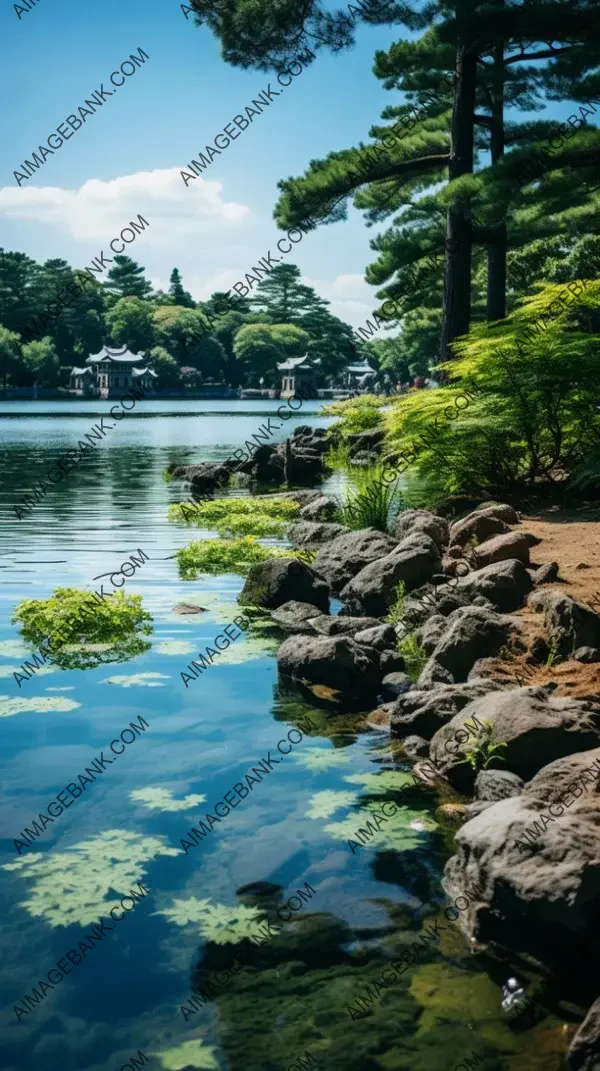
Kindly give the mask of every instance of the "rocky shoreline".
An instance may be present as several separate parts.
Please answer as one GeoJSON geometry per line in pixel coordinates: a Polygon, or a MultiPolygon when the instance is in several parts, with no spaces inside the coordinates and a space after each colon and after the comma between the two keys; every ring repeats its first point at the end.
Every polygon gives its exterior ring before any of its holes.
{"type": "MultiPolygon", "coordinates": [[[[580,668],[600,660],[600,615],[561,589],[558,562],[534,566],[530,551],[541,541],[526,531],[516,510],[506,503],[483,503],[453,522],[426,510],[401,511],[387,534],[374,529],[349,530],[334,522],[335,502],[317,490],[290,493],[304,505],[288,536],[294,545],[317,551],[311,566],[293,557],[272,559],[252,566],[238,600],[242,605],[263,607],[288,635],[276,654],[281,682],[331,712],[370,711],[369,724],[401,742],[416,779],[452,788],[472,801],[451,805],[465,820],[455,836],[455,852],[445,868],[444,887],[454,898],[477,886],[482,894],[460,918],[463,931],[473,948],[536,957],[560,971],[575,951],[587,959],[595,951],[594,916],[600,894],[600,827],[597,804],[600,780],[600,695],[577,699],[556,697],[553,682],[538,686],[497,672],[497,657],[519,659],[523,665],[552,665],[558,658],[580,668]],[[408,630],[426,659],[416,680],[407,674],[407,662],[397,647],[399,629],[408,630]],[[391,624],[387,619],[399,582],[406,593],[402,622],[391,624]],[[473,738],[464,724],[484,726],[478,745],[487,767],[472,758],[473,738]],[[330,598],[341,600],[339,613],[330,613],[330,598]],[[468,571],[456,571],[461,559],[468,571]]],[[[569,1047],[568,1064],[573,1071],[600,1067],[600,999],[593,1004],[569,1047]]]]}

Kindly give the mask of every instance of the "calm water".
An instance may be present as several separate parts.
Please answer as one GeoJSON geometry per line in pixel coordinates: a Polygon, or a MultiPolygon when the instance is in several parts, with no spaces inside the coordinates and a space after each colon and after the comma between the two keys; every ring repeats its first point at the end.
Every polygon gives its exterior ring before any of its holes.
{"type": "MultiPolygon", "coordinates": [[[[385,735],[366,730],[361,716],[333,717],[278,691],[273,638],[242,638],[186,689],[179,673],[236,613],[241,579],[232,575],[182,582],[172,554],[190,538],[184,528],[167,522],[167,505],[182,498],[181,485],[163,482],[169,462],[224,457],[256,430],[277,402],[142,402],[20,523],[11,508],[62,452],[72,447],[106,411],[106,403],[1,403],[1,540],[0,728],[3,765],[1,849],[2,958],[1,1066],[6,1071],[118,1071],[141,1049],[151,1068],[280,1071],[303,1064],[340,1071],[447,1071],[478,1052],[477,1068],[560,1071],[566,1035],[546,990],[535,1015],[515,1022],[500,1008],[506,968],[489,971],[471,955],[454,925],[370,1006],[364,1017],[352,1019],[348,1009],[391,960],[397,960],[446,904],[439,877],[451,849],[451,828],[427,790],[416,790],[408,809],[352,854],[346,841],[384,801],[394,799],[403,765],[391,752],[385,735]],[[123,590],[141,594],[155,624],[151,650],[128,661],[68,672],[49,667],[18,688],[12,673],[29,653],[10,617],[21,597],[48,597],[57,585],[99,588],[98,574],[114,571],[138,547],[150,557],[123,590]],[[150,725],[19,858],[13,842],[47,807],[140,714],[150,725]],[[186,856],[180,841],[269,752],[281,762],[186,856]],[[264,918],[271,923],[271,935],[244,969],[212,989],[213,999],[190,1001],[264,918]],[[39,985],[102,917],[114,930],[64,977],[42,995],[39,985]],[[117,924],[108,913],[140,880],[150,892],[117,924]],[[275,745],[309,715],[314,727],[284,756],[275,745]],[[180,600],[197,601],[208,612],[183,619],[171,611],[180,600]],[[16,1018],[25,994],[31,994],[29,1014],[16,1018]],[[275,913],[291,896],[293,911],[275,913]],[[305,901],[293,897],[309,883],[305,901]]],[[[299,423],[328,424],[308,402],[278,435],[282,437],[299,423]]]]}

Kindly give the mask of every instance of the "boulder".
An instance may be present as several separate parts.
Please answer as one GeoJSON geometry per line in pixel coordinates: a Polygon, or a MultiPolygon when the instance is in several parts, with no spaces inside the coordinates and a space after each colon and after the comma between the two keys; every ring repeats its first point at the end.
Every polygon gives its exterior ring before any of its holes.
{"type": "Polygon", "coordinates": [[[242,590],[238,596],[238,602],[243,605],[254,605],[274,609],[291,600],[303,603],[308,603],[327,613],[329,609],[329,592],[328,585],[312,568],[295,558],[272,558],[260,563],[252,565],[242,590]]]}
{"type": "MultiPolygon", "coordinates": [[[[445,628],[438,642],[431,653],[431,660],[448,671],[455,683],[466,682],[470,670],[479,657],[491,657],[498,653],[508,640],[511,634],[511,622],[494,612],[477,607],[463,607],[450,614],[449,618],[445,620],[445,628]]],[[[428,677],[426,666],[416,686],[421,688],[428,677]]]]}
{"type": "MultiPolygon", "coordinates": [[[[527,594],[531,591],[532,582],[528,572],[524,565],[515,559],[511,559],[489,565],[458,580],[455,589],[450,589],[453,598],[462,595],[471,600],[480,595],[489,600],[495,610],[502,612],[511,612],[521,607],[527,594]]],[[[445,588],[439,588],[440,595],[445,588]]]]}
{"type": "Polygon", "coordinates": [[[294,600],[291,600],[282,604],[276,609],[271,612],[272,619],[284,630],[291,633],[303,633],[316,635],[313,625],[309,623],[311,619],[315,619],[319,614],[317,609],[314,605],[294,600]]]}
{"type": "Polygon", "coordinates": [[[438,613],[433,613],[424,624],[415,630],[415,634],[427,654],[431,655],[433,651],[441,639],[448,626],[447,618],[438,613]]]}
{"type": "Polygon", "coordinates": [[[427,757],[429,749],[429,745],[427,741],[418,735],[412,735],[405,738],[402,745],[407,756],[414,759],[418,758],[427,757]]]}
{"type": "Polygon", "coordinates": [[[381,684],[381,692],[385,700],[393,700],[410,689],[412,685],[411,679],[406,673],[397,671],[386,674],[383,678],[381,684]]]}
{"type": "Polygon", "coordinates": [[[210,492],[227,484],[231,476],[231,469],[228,465],[217,463],[201,463],[196,465],[182,466],[173,472],[173,478],[182,478],[190,482],[192,490],[197,494],[210,492]]]}
{"type": "Polygon", "coordinates": [[[349,637],[297,636],[287,638],[278,651],[277,658],[279,672],[310,690],[316,686],[321,689],[321,697],[325,687],[330,693],[330,699],[332,703],[355,709],[364,709],[375,700],[379,689],[380,674],[377,662],[349,637]]]}
{"type": "Polygon", "coordinates": [[[338,595],[344,586],[368,564],[388,554],[397,545],[397,541],[390,536],[373,528],[368,528],[349,532],[327,543],[317,554],[313,566],[327,580],[333,594],[338,595]]]}
{"type": "Polygon", "coordinates": [[[303,520],[312,521],[334,521],[336,515],[337,507],[335,502],[327,496],[322,496],[300,509],[300,516],[303,520]]]}
{"type": "Polygon", "coordinates": [[[520,517],[517,511],[510,505],[505,503],[489,502],[485,502],[471,512],[494,517],[501,520],[510,525],[514,525],[520,523],[520,517]]]}
{"type": "Polygon", "coordinates": [[[396,635],[392,625],[379,623],[376,627],[372,627],[356,632],[353,637],[355,642],[360,645],[371,647],[380,652],[392,647],[395,643],[396,635]]]}
{"type": "Polygon", "coordinates": [[[534,590],[528,601],[528,605],[537,612],[542,612],[544,616],[544,624],[550,644],[555,646],[561,657],[569,657],[573,650],[582,647],[600,648],[600,615],[561,591],[550,589],[534,590]]]}
{"type": "Polygon", "coordinates": [[[474,512],[463,519],[452,524],[449,531],[450,541],[450,546],[456,545],[463,547],[474,537],[479,544],[496,535],[505,534],[510,531],[509,526],[503,521],[495,517],[479,512],[474,512]]]}
{"type": "Polygon", "coordinates": [[[533,584],[536,587],[542,584],[553,582],[558,578],[559,570],[559,566],[557,562],[549,562],[530,572],[533,584]]]}
{"type": "Polygon", "coordinates": [[[525,779],[533,777],[541,768],[559,758],[590,748],[598,747],[600,740],[600,708],[589,702],[552,697],[548,688],[529,686],[489,693],[482,697],[475,699],[436,732],[431,742],[430,757],[449,780],[458,787],[464,788],[472,782],[472,771],[465,765],[453,766],[473,744],[472,729],[467,740],[459,744],[452,759],[445,746],[468,721],[476,727],[487,721],[493,726],[493,742],[504,742],[508,745],[501,753],[503,759],[502,768],[515,772],[525,779]]]}
{"type": "Polygon", "coordinates": [[[574,660],[586,664],[595,663],[600,662],[600,650],[597,648],[587,646],[583,646],[576,649],[570,657],[574,660]]]}
{"type": "Polygon", "coordinates": [[[439,553],[436,545],[431,538],[423,533],[413,536],[409,536],[394,548],[390,553],[366,566],[341,590],[340,596],[344,604],[344,613],[383,616],[388,610],[394,599],[396,587],[401,580],[404,584],[405,590],[410,591],[422,585],[440,566],[439,553]]]}
{"type": "Polygon", "coordinates": [[[314,452],[303,451],[303,452],[287,449],[284,455],[284,478],[287,484],[304,486],[313,485],[323,476],[323,462],[321,456],[314,452]]]}
{"type": "Polygon", "coordinates": [[[414,687],[408,694],[401,697],[392,707],[390,730],[392,736],[401,737],[414,733],[429,739],[444,725],[476,698],[484,696],[496,690],[498,686],[487,680],[479,679],[457,685],[439,685],[432,690],[424,690],[414,687]]]}
{"type": "Polygon", "coordinates": [[[569,1071],[597,1071],[600,1067],[600,997],[592,1004],[572,1040],[567,1053],[567,1059],[569,1071]]]}
{"type": "Polygon", "coordinates": [[[337,523],[327,523],[303,520],[292,524],[288,530],[288,537],[292,544],[298,547],[309,546],[315,547],[327,543],[341,535],[346,534],[351,530],[337,523]]]}
{"type": "Polygon", "coordinates": [[[522,562],[525,566],[529,566],[529,545],[523,533],[517,531],[493,537],[478,545],[473,551],[473,556],[478,568],[484,567],[493,563],[511,559],[516,559],[522,562]]]}
{"type": "Polygon", "coordinates": [[[376,627],[381,625],[381,621],[373,617],[349,617],[321,615],[315,618],[313,624],[317,633],[328,636],[347,635],[353,637],[357,632],[376,627]]]}
{"type": "Polygon", "coordinates": [[[518,796],[499,801],[462,826],[455,836],[458,853],[446,865],[444,887],[451,897],[468,894],[468,906],[460,913],[461,925],[470,940],[486,943],[492,941],[539,957],[546,962],[584,951],[593,965],[600,945],[597,922],[600,905],[600,826],[598,822],[598,776],[586,771],[600,759],[600,748],[560,758],[540,770],[518,796]],[[556,804],[562,795],[566,803],[556,804]]]}
{"type": "Polygon", "coordinates": [[[399,672],[404,672],[405,668],[405,661],[402,655],[395,649],[389,648],[380,653],[380,669],[383,676],[399,672]]]}
{"type": "Polygon", "coordinates": [[[504,770],[487,769],[479,771],[475,780],[474,792],[476,800],[496,802],[500,800],[517,796],[523,791],[524,781],[517,775],[504,770]]]}
{"type": "Polygon", "coordinates": [[[432,538],[440,550],[447,546],[449,537],[449,529],[447,521],[426,510],[414,509],[407,509],[398,515],[392,525],[392,534],[400,541],[407,535],[416,531],[424,532],[432,538]]]}

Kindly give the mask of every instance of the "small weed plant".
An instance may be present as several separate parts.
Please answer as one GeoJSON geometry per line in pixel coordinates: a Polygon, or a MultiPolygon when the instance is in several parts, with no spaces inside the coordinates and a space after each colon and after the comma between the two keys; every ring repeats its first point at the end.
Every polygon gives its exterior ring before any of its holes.
{"type": "Polygon", "coordinates": [[[398,513],[406,507],[401,493],[394,484],[385,484],[382,478],[383,470],[381,466],[374,466],[352,474],[352,485],[346,489],[342,498],[338,499],[336,515],[338,522],[353,530],[359,530],[370,526],[386,533],[398,513]]]}
{"type": "Polygon", "coordinates": [[[505,761],[505,756],[499,753],[508,746],[506,742],[494,742],[494,725],[489,721],[483,721],[484,729],[480,731],[470,748],[465,751],[465,757],[458,764],[469,764],[475,772],[487,769],[492,761],[505,761]]]}
{"type": "Polygon", "coordinates": [[[397,624],[402,621],[405,611],[406,594],[404,581],[400,581],[396,586],[394,598],[385,621],[391,624],[397,624]]]}
{"type": "Polygon", "coordinates": [[[406,672],[413,682],[417,681],[423,670],[428,660],[428,656],[423,646],[414,633],[410,633],[398,643],[398,650],[404,659],[406,668],[406,672]]]}

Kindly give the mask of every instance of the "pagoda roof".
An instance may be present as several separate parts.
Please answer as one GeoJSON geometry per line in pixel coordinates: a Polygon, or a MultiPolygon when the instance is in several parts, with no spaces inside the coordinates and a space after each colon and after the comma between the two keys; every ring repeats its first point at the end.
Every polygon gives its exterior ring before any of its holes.
{"type": "Polygon", "coordinates": [[[128,349],[121,354],[115,353],[110,354],[106,350],[102,350],[95,354],[89,355],[86,360],[86,364],[94,364],[109,361],[114,361],[120,363],[134,364],[140,362],[140,358],[144,358],[145,354],[134,354],[128,349]]]}
{"type": "Polygon", "coordinates": [[[280,371],[290,371],[301,370],[304,368],[311,369],[320,364],[320,359],[312,360],[307,354],[301,357],[289,358],[284,362],[280,363],[277,366],[280,371]]]}

